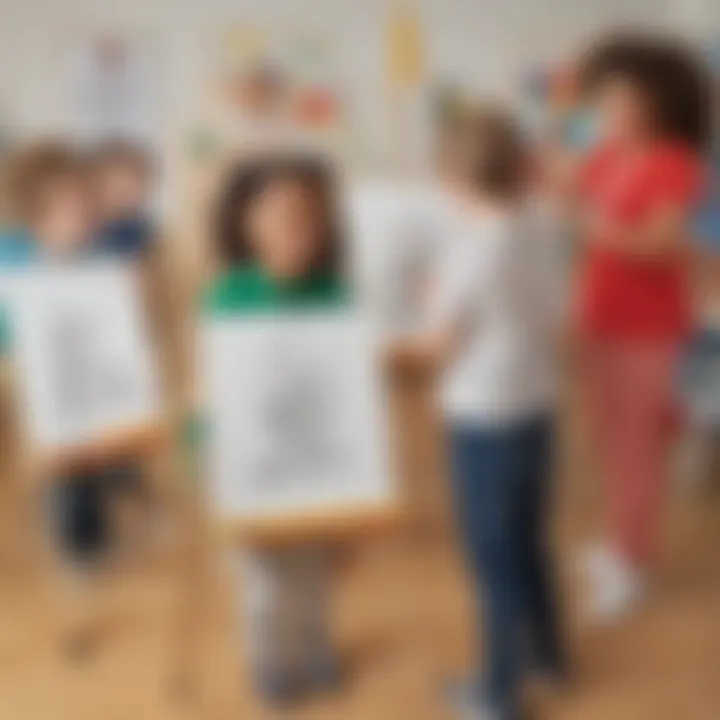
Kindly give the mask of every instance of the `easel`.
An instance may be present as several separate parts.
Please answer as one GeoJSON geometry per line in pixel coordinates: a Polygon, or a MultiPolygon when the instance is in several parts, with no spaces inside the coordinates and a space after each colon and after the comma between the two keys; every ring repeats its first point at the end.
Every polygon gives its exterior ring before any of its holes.
{"type": "Polygon", "coordinates": [[[47,506],[47,497],[58,478],[104,468],[115,462],[129,460],[140,463],[144,467],[161,458],[166,451],[169,434],[166,428],[159,422],[144,426],[117,430],[104,434],[85,446],[40,453],[27,442],[23,443],[18,476],[22,489],[22,514],[31,520],[27,528],[35,537],[27,537],[33,548],[34,563],[44,598],[47,602],[44,616],[48,624],[48,634],[56,644],[71,654],[84,652],[89,646],[93,628],[92,615],[93,603],[88,599],[89,587],[81,578],[72,578],[59,570],[59,552],[45,532],[48,517],[43,517],[43,508],[47,506]],[[73,592],[77,579],[82,581],[73,592]]]}
{"type": "Polygon", "coordinates": [[[28,503],[25,501],[28,490],[27,483],[21,482],[27,463],[19,443],[20,435],[17,419],[17,410],[14,393],[14,375],[12,363],[4,356],[0,361],[0,488],[2,494],[1,507],[4,514],[0,520],[3,533],[2,578],[13,581],[24,580],[32,560],[37,553],[33,553],[34,539],[28,529],[32,527],[33,517],[27,514],[28,503]]]}
{"type": "Polygon", "coordinates": [[[209,620],[208,611],[216,607],[221,580],[218,562],[242,547],[259,547],[276,550],[298,544],[331,543],[341,545],[355,542],[371,536],[404,531],[407,520],[404,504],[357,507],[336,507],[329,511],[279,516],[268,519],[239,522],[213,522],[204,505],[201,483],[197,482],[187,495],[190,502],[186,507],[186,528],[188,538],[183,555],[184,561],[182,571],[185,590],[181,595],[178,610],[175,653],[171,681],[173,691],[183,699],[197,700],[203,693],[207,664],[206,633],[209,620]]]}
{"type": "Polygon", "coordinates": [[[279,548],[297,543],[328,542],[351,546],[369,540],[390,543],[401,548],[402,556],[408,563],[408,585],[403,594],[407,593],[408,609],[406,621],[422,658],[434,664],[437,656],[434,601],[426,591],[432,585],[433,579],[425,556],[440,535],[446,535],[444,499],[439,498],[438,478],[442,475],[439,426],[432,410],[432,377],[389,377],[391,399],[390,430],[396,452],[395,462],[399,488],[398,505],[358,508],[335,508],[333,513],[314,513],[245,522],[213,523],[203,510],[198,486],[193,524],[199,529],[192,544],[195,552],[185,569],[186,589],[177,622],[178,638],[174,687],[184,693],[204,695],[209,659],[205,633],[209,620],[208,611],[217,607],[220,571],[213,567],[219,554],[241,546],[279,548]]]}
{"type": "MultiPolygon", "coordinates": [[[[18,428],[14,432],[17,461],[13,472],[18,490],[18,508],[25,521],[26,545],[32,548],[30,564],[35,567],[43,585],[43,596],[49,600],[45,616],[48,620],[50,636],[74,646],[76,636],[86,634],[87,614],[82,592],[73,604],[78,606],[77,621],[71,619],[64,603],[65,597],[60,580],[67,582],[68,578],[61,578],[58,572],[57,552],[43,535],[48,518],[43,513],[52,484],[60,478],[89,473],[126,462],[139,465],[142,470],[143,482],[152,483],[154,493],[174,507],[177,503],[167,484],[168,459],[173,435],[172,423],[164,399],[169,394],[161,392],[151,411],[143,411],[143,421],[135,424],[108,423],[89,432],[87,427],[82,439],[71,445],[38,440],[33,435],[34,427],[24,418],[17,422],[18,428]]],[[[150,267],[141,268],[141,299],[151,321],[166,334],[170,321],[165,306],[158,307],[157,291],[167,286],[150,267]]],[[[19,407],[19,398],[28,395],[25,388],[19,385],[20,377],[14,377],[5,384],[14,401],[16,417],[34,410],[29,407],[19,407]],[[16,392],[22,387],[24,393],[16,392]]],[[[160,369],[159,376],[168,374],[161,361],[168,359],[159,352],[160,362],[154,361],[160,369]]],[[[159,351],[171,344],[162,336],[157,343],[159,351]]]]}

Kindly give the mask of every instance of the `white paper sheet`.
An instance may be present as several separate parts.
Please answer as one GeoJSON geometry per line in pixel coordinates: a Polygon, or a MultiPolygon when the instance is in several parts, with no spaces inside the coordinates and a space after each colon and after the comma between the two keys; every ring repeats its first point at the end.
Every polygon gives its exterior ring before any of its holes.
{"type": "Polygon", "coordinates": [[[205,381],[208,477],[211,503],[219,519],[244,519],[322,510],[391,502],[394,496],[388,465],[387,424],[383,394],[377,370],[373,334],[361,320],[346,314],[293,315],[289,316],[210,320],[202,333],[203,377],[205,381]]]}
{"type": "Polygon", "coordinates": [[[33,445],[45,449],[81,445],[120,429],[156,422],[160,414],[160,402],[156,368],[145,326],[136,279],[132,269],[113,263],[91,264],[78,267],[44,267],[0,275],[0,283],[10,322],[12,359],[16,366],[28,434],[33,445]]]}

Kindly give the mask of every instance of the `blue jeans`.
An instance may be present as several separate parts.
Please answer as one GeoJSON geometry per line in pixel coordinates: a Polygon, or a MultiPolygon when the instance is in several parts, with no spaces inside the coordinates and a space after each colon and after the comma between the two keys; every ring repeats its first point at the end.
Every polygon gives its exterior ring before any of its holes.
{"type": "Polygon", "coordinates": [[[518,711],[520,684],[524,671],[530,666],[552,673],[563,673],[563,667],[554,584],[548,549],[548,525],[554,430],[553,421],[548,417],[540,417],[507,427],[452,426],[450,434],[454,493],[463,542],[481,604],[480,621],[484,625],[487,650],[486,675],[483,686],[486,700],[503,718],[514,718],[518,711]]]}

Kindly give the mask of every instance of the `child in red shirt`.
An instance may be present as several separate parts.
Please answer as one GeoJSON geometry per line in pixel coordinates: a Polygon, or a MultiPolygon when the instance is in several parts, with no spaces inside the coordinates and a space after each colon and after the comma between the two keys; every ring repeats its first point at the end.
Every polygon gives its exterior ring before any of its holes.
{"type": "Polygon", "coordinates": [[[606,41],[589,55],[583,68],[585,86],[596,108],[603,139],[587,160],[581,174],[580,191],[585,218],[585,256],[579,285],[578,320],[586,344],[585,377],[609,507],[610,537],[607,545],[592,553],[589,565],[595,585],[595,613],[603,618],[614,617],[630,609],[643,596],[644,577],[655,535],[661,501],[665,460],[672,436],[672,396],[679,354],[692,322],[688,267],[687,221],[702,184],[701,155],[710,134],[709,86],[700,67],[683,48],[649,37],[617,37],[606,41]]]}

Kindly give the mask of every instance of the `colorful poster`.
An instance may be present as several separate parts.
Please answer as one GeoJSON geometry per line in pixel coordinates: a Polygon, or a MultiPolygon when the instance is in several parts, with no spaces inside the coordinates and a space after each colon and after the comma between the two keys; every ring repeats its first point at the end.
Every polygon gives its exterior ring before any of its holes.
{"type": "Polygon", "coordinates": [[[332,43],[324,36],[300,31],[286,32],[270,32],[260,28],[238,27],[226,31],[225,40],[220,45],[222,55],[219,60],[220,90],[223,102],[230,111],[238,124],[246,126],[255,121],[262,121],[290,131],[305,132],[336,130],[342,120],[343,106],[340,79],[337,75],[337,65],[334,61],[332,43]]]}
{"type": "Polygon", "coordinates": [[[140,40],[120,35],[101,35],[76,44],[70,54],[71,60],[68,94],[69,102],[69,130],[82,141],[93,142],[119,136],[143,142],[155,148],[162,138],[162,87],[159,82],[154,54],[150,46],[140,40]]]}

